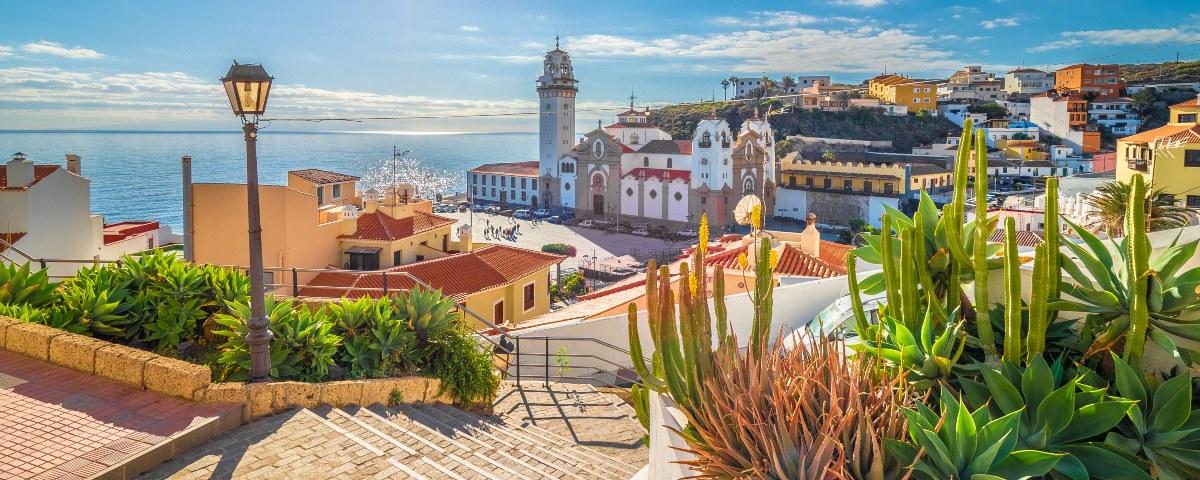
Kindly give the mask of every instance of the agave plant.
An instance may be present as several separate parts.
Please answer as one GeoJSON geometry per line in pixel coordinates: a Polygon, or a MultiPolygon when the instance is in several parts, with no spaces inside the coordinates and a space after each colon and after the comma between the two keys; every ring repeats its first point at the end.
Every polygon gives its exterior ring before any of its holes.
{"type": "Polygon", "coordinates": [[[63,310],[73,317],[77,323],[83,325],[94,335],[119,339],[135,338],[129,328],[134,322],[129,316],[122,304],[129,295],[128,282],[120,279],[113,269],[104,266],[82,267],[74,277],[59,285],[59,294],[63,310]]]}
{"type": "Polygon", "coordinates": [[[956,399],[949,391],[943,390],[940,395],[940,407],[938,413],[919,402],[916,409],[905,409],[909,442],[888,441],[888,447],[917,478],[934,480],[951,479],[1019,478],[1047,475],[1065,455],[1036,449],[1016,449],[1021,434],[1020,409],[996,418],[986,406],[973,411],[960,399],[956,399]]]}
{"type": "Polygon", "coordinates": [[[1068,454],[1055,465],[1056,473],[1074,480],[1084,480],[1091,478],[1130,479],[1149,478],[1134,462],[1119,454],[1105,449],[1096,449],[1088,442],[1102,437],[1116,426],[1134,405],[1132,400],[1108,396],[1105,388],[1080,383],[1081,377],[1067,378],[1060,361],[1050,366],[1039,356],[1033,358],[1024,370],[1005,361],[999,371],[986,366],[979,367],[984,382],[962,379],[963,392],[973,406],[987,406],[995,417],[1019,412],[1019,432],[1015,448],[1040,450],[1068,454]],[[1080,456],[1071,455],[1072,451],[1080,451],[1080,456]]]}
{"type": "Polygon", "coordinates": [[[418,286],[404,293],[392,296],[393,307],[399,316],[408,322],[410,329],[414,332],[419,343],[423,345],[441,338],[459,326],[460,317],[452,312],[455,307],[453,300],[443,295],[440,291],[422,288],[418,286]]]}
{"type": "Polygon", "coordinates": [[[1177,480],[1200,478],[1200,410],[1193,410],[1193,388],[1191,371],[1186,370],[1155,385],[1128,363],[1114,355],[1115,373],[1114,389],[1118,395],[1136,401],[1136,407],[1129,409],[1124,422],[1114,432],[1109,432],[1102,443],[1093,446],[1145,459],[1149,471],[1157,478],[1177,480]]]}
{"type": "MultiPolygon", "coordinates": [[[[298,307],[290,300],[277,300],[268,296],[264,308],[268,317],[269,329],[273,335],[270,346],[271,376],[275,378],[319,381],[325,378],[342,339],[330,332],[332,325],[324,308],[313,310],[298,307]]],[[[233,314],[217,314],[214,319],[223,329],[214,330],[215,334],[226,338],[217,362],[220,368],[219,378],[223,380],[244,380],[248,378],[250,367],[250,352],[246,338],[249,332],[250,305],[242,303],[232,306],[233,314]]]]}
{"type": "Polygon", "coordinates": [[[36,308],[26,304],[20,305],[10,305],[0,304],[0,316],[6,316],[27,322],[45,325],[72,333],[84,335],[91,335],[87,326],[79,322],[77,318],[65,311],[61,307],[41,308],[36,308]]]}
{"type": "Polygon", "coordinates": [[[966,337],[962,332],[963,322],[958,321],[943,328],[936,328],[931,311],[927,310],[916,333],[912,331],[899,320],[889,315],[880,320],[881,327],[874,338],[866,337],[863,342],[850,347],[861,354],[878,357],[889,365],[897,367],[911,383],[914,388],[925,390],[951,380],[953,367],[957,365],[964,352],[966,337]]]}
{"type": "Polygon", "coordinates": [[[333,323],[332,332],[343,339],[343,348],[338,358],[341,364],[349,366],[350,377],[364,377],[378,371],[378,357],[372,354],[371,345],[375,340],[372,331],[375,326],[392,317],[392,303],[386,299],[380,300],[365,297],[355,300],[344,299],[337,303],[332,303],[328,307],[333,323]]]}
{"type": "MultiPolygon", "coordinates": [[[[1057,310],[1082,312],[1086,314],[1086,325],[1083,330],[1085,343],[1090,342],[1090,353],[1108,351],[1124,338],[1126,360],[1135,362],[1141,357],[1145,341],[1148,337],[1188,365],[1200,359],[1200,353],[1177,345],[1177,338],[1200,342],[1200,296],[1196,295],[1200,282],[1200,267],[1180,271],[1196,253],[1199,240],[1178,244],[1178,237],[1163,251],[1151,259],[1145,228],[1130,229],[1131,234],[1118,243],[1111,241],[1115,257],[1101,240],[1084,229],[1067,221],[1082,240],[1082,244],[1068,241],[1062,242],[1077,258],[1079,262],[1063,262],[1062,266],[1074,283],[1061,283],[1062,292],[1068,297],[1052,303],[1057,310]]],[[[1138,195],[1129,206],[1131,222],[1144,224],[1138,195]]],[[[1134,176],[1134,190],[1144,189],[1140,176],[1134,176]]]]}
{"type": "Polygon", "coordinates": [[[32,271],[29,262],[21,265],[0,263],[0,305],[27,305],[38,309],[49,304],[54,300],[54,285],[49,282],[46,269],[32,271]]]}

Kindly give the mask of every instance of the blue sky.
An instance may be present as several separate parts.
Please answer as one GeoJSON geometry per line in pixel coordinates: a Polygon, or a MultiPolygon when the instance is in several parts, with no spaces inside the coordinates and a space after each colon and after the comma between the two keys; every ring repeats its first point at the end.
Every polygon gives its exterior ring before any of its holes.
{"type": "MultiPolygon", "coordinates": [[[[83,128],[224,129],[233,126],[217,81],[232,60],[263,63],[278,80],[269,111],[277,117],[454,115],[535,109],[533,85],[543,52],[552,46],[557,32],[575,61],[581,109],[620,106],[633,88],[642,103],[656,104],[721,97],[720,79],[732,75],[830,74],[835,80],[856,83],[883,70],[923,77],[945,77],[961,65],[978,64],[997,72],[1020,66],[1047,68],[1078,62],[1144,62],[1200,58],[1200,0],[1088,1],[1029,1],[835,0],[775,2],[620,1],[592,2],[489,1],[221,2],[7,2],[0,4],[0,129],[83,128]]],[[[535,118],[484,119],[460,118],[293,126],[288,128],[395,130],[534,131],[535,118]]],[[[583,126],[608,113],[596,113],[578,119],[583,126]]]]}

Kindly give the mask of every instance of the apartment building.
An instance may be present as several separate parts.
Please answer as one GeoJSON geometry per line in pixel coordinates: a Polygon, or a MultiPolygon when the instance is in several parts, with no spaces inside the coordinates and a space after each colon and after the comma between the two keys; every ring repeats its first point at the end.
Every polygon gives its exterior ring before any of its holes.
{"type": "Polygon", "coordinates": [[[485,164],[468,171],[467,176],[471,197],[474,201],[498,203],[502,205],[518,205],[539,208],[539,192],[537,179],[539,164],[538,160],[522,162],[485,164]]]}
{"type": "Polygon", "coordinates": [[[1096,65],[1092,64],[1075,64],[1055,71],[1054,89],[1065,92],[1094,92],[1102,96],[1120,96],[1125,86],[1120,76],[1119,66],[1115,64],[1096,65]]]}
{"type": "Polygon", "coordinates": [[[1100,132],[1098,126],[1089,124],[1088,100],[1078,92],[1060,94],[1056,92],[1046,92],[1030,97],[1030,121],[1040,129],[1061,139],[1062,143],[1072,148],[1074,154],[1094,153],[1100,150],[1100,132]]]}
{"type": "Polygon", "coordinates": [[[1031,95],[1045,92],[1054,88],[1054,74],[1031,68],[1022,68],[1011,70],[1006,73],[1003,79],[1004,85],[1003,89],[1006,93],[1011,94],[1031,95]]]}
{"type": "Polygon", "coordinates": [[[907,106],[909,112],[935,112],[937,105],[937,86],[936,82],[914,80],[903,76],[891,74],[883,74],[868,80],[868,95],[890,104],[907,106]]]}
{"type": "Polygon", "coordinates": [[[1176,202],[1200,210],[1200,124],[1196,121],[1200,112],[1200,99],[1194,98],[1170,107],[1169,124],[1117,140],[1116,178],[1127,183],[1135,174],[1140,174],[1155,188],[1162,188],[1165,194],[1174,196],[1176,202]]]}
{"type": "Polygon", "coordinates": [[[981,66],[967,66],[951,75],[946,82],[938,84],[937,92],[939,99],[955,101],[980,102],[999,101],[1007,97],[1003,87],[1003,81],[995,78],[994,74],[982,70],[981,66]]]}

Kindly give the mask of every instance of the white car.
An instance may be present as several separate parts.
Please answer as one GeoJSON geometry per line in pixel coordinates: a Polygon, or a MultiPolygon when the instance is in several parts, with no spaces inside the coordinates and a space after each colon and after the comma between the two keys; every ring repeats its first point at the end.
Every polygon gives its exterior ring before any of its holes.
{"type": "Polygon", "coordinates": [[[650,232],[649,232],[648,228],[644,227],[637,227],[630,232],[631,234],[641,236],[648,236],[650,232]]]}
{"type": "Polygon", "coordinates": [[[585,220],[580,221],[577,225],[581,227],[588,228],[593,228],[597,225],[596,224],[593,220],[589,219],[585,219],[585,220]]]}
{"type": "Polygon", "coordinates": [[[535,217],[542,218],[550,216],[550,211],[545,208],[541,208],[543,209],[538,209],[532,212],[535,217]]]}
{"type": "Polygon", "coordinates": [[[689,230],[682,230],[676,233],[679,236],[685,238],[693,238],[698,237],[698,231],[687,229],[689,230]]]}

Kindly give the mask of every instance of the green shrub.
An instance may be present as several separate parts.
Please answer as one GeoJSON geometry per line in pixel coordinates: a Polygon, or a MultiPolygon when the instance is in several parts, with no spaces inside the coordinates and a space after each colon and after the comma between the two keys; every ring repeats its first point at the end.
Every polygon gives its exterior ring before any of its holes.
{"type": "Polygon", "coordinates": [[[0,305],[27,305],[34,308],[39,308],[50,304],[54,299],[53,293],[54,285],[48,281],[48,273],[44,270],[32,271],[29,262],[19,266],[15,264],[0,264],[0,305]]]}
{"type": "MultiPolygon", "coordinates": [[[[319,381],[325,380],[341,341],[339,337],[331,332],[333,325],[328,310],[322,307],[314,310],[297,305],[291,300],[278,300],[268,296],[264,306],[273,338],[270,345],[271,375],[274,379],[286,380],[319,381]]],[[[223,329],[214,330],[214,334],[226,338],[217,359],[217,378],[227,381],[249,379],[250,353],[246,337],[249,333],[250,306],[245,303],[231,304],[232,314],[217,314],[215,320],[223,329]]]]}
{"type": "Polygon", "coordinates": [[[491,401],[499,386],[499,377],[495,374],[491,352],[485,350],[474,338],[473,333],[465,329],[456,329],[437,341],[429,343],[425,370],[441,380],[443,389],[451,394],[457,404],[469,405],[478,405],[491,401]]]}
{"type": "Polygon", "coordinates": [[[564,243],[550,243],[542,246],[541,249],[543,252],[555,254],[560,255],[567,255],[569,250],[569,246],[564,243]]]}

